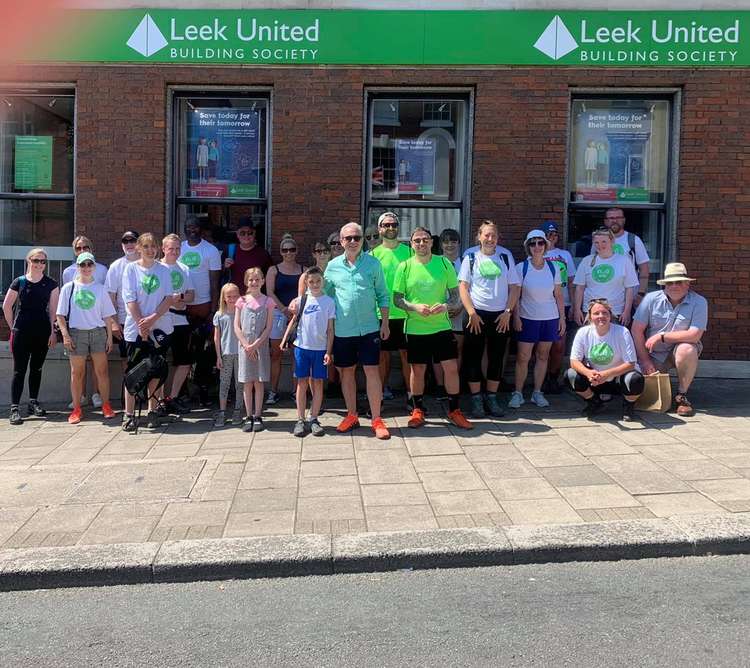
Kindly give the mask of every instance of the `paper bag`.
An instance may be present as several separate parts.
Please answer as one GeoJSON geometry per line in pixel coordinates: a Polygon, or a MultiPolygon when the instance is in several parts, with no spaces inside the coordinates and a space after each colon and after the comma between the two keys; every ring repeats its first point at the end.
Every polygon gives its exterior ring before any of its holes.
{"type": "Polygon", "coordinates": [[[644,390],[636,402],[636,408],[640,410],[665,413],[671,408],[672,399],[670,378],[669,374],[658,372],[645,376],[645,385],[644,390]]]}

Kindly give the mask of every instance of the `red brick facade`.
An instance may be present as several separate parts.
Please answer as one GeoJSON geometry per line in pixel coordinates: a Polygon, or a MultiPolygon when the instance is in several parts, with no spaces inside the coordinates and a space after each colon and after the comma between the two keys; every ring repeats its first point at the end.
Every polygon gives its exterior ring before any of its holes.
{"type": "Polygon", "coordinates": [[[705,340],[708,358],[750,359],[750,268],[745,263],[750,247],[750,181],[750,71],[672,70],[495,68],[491,69],[271,68],[161,66],[86,66],[21,66],[2,72],[4,82],[74,83],[77,88],[77,118],[76,231],[91,236],[105,262],[119,255],[119,233],[128,227],[162,232],[166,223],[167,114],[169,85],[187,85],[199,90],[206,85],[273,87],[271,248],[277,248],[282,233],[289,231],[308,242],[338,228],[344,220],[359,219],[362,193],[363,103],[366,86],[469,86],[475,89],[475,107],[471,204],[473,222],[488,216],[500,222],[508,246],[518,249],[523,233],[544,217],[563,218],[565,207],[565,179],[570,91],[574,87],[679,88],[683,91],[680,136],[676,258],[686,262],[691,274],[699,278],[695,288],[710,300],[710,331],[705,340]]]}

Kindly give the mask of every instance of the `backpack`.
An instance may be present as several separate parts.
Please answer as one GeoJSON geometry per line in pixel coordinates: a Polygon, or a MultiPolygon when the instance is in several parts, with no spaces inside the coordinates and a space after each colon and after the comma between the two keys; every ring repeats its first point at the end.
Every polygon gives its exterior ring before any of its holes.
{"type": "Polygon", "coordinates": [[[299,330],[306,305],[308,295],[306,291],[300,299],[299,306],[293,317],[293,325],[288,337],[282,340],[282,349],[286,349],[294,345],[299,336],[299,330]]]}
{"type": "MultiPolygon", "coordinates": [[[[545,259],[545,262],[553,277],[553,283],[556,274],[555,269],[554,263],[550,259],[545,259]]],[[[524,281],[528,272],[529,264],[528,258],[523,261],[522,274],[522,285],[524,281]]]]}
{"type": "Polygon", "coordinates": [[[137,434],[137,426],[140,422],[143,405],[148,403],[149,399],[163,386],[167,379],[169,371],[162,344],[167,338],[161,330],[154,330],[153,339],[149,338],[145,347],[136,349],[129,361],[134,362],[138,360],[123,377],[123,383],[128,392],[135,397],[137,404],[137,415],[136,430],[132,433],[137,434]],[[154,380],[159,381],[153,393],[149,393],[149,384],[154,380]]]}
{"type": "MultiPolygon", "coordinates": [[[[475,261],[475,253],[469,253],[470,268],[469,275],[473,277],[473,272],[475,261]]],[[[503,261],[506,266],[506,270],[509,270],[509,261],[507,255],[503,253],[499,253],[499,255],[503,261]]]]}

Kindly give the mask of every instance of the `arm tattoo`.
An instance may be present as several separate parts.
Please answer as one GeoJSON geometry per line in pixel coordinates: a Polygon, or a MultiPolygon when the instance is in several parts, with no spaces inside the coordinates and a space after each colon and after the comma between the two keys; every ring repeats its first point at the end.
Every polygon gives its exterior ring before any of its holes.
{"type": "Polygon", "coordinates": [[[406,311],[414,311],[413,305],[405,300],[404,293],[398,292],[393,292],[393,301],[394,305],[406,311]]]}
{"type": "Polygon", "coordinates": [[[454,288],[449,288],[448,291],[447,307],[452,310],[458,307],[461,303],[460,298],[459,291],[458,287],[454,288]]]}

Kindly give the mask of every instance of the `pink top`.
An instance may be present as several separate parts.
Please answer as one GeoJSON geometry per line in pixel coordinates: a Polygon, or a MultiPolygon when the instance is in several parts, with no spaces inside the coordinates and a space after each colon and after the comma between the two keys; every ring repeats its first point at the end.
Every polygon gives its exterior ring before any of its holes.
{"type": "Polygon", "coordinates": [[[236,303],[235,308],[241,310],[246,305],[253,309],[258,309],[265,306],[268,310],[270,316],[275,308],[275,302],[267,296],[262,293],[258,299],[248,294],[244,296],[240,297],[236,303]]]}

